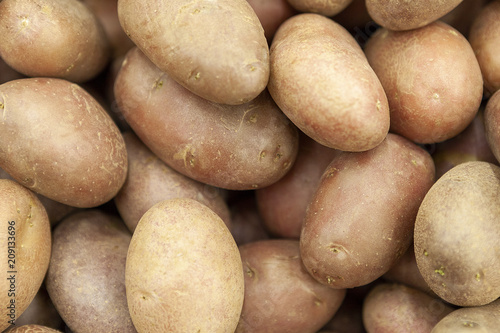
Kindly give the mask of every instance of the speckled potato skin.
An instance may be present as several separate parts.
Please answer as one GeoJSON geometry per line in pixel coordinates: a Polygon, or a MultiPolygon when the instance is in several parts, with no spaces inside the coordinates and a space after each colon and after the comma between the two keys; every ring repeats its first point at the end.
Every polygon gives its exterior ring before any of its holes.
{"type": "Polygon", "coordinates": [[[484,113],[484,121],[486,140],[491,150],[497,161],[500,161],[500,91],[498,91],[490,97],[487,102],[484,113]]]}
{"type": "Polygon", "coordinates": [[[28,324],[30,325],[25,325],[16,327],[8,331],[8,333],[61,333],[63,332],[52,328],[40,325],[28,324]]]}
{"type": "Polygon", "coordinates": [[[0,245],[5,254],[0,266],[5,275],[0,281],[0,301],[3,306],[1,312],[3,320],[0,321],[0,331],[10,326],[8,321],[17,319],[25,310],[34,298],[43,282],[49,263],[51,252],[51,237],[49,220],[45,209],[34,193],[12,180],[0,179],[0,212],[1,230],[0,245]],[[14,298],[14,311],[6,307],[11,305],[14,298]],[[13,270],[17,273],[7,273],[13,270]],[[13,280],[7,280],[13,275],[13,280]]]}
{"type": "Polygon", "coordinates": [[[398,333],[402,332],[423,333],[429,333],[436,324],[444,317],[455,309],[438,298],[429,295],[422,291],[401,284],[383,283],[374,287],[365,298],[363,304],[363,323],[368,333],[398,333]]]}
{"type": "Polygon", "coordinates": [[[145,213],[134,232],[127,256],[126,271],[126,282],[127,298],[131,316],[138,332],[162,333],[177,332],[235,332],[243,304],[244,290],[244,280],[241,260],[237,245],[224,223],[212,210],[194,199],[169,199],[156,204],[145,213]]]}
{"type": "Polygon", "coordinates": [[[131,238],[131,234],[120,219],[98,210],[86,210],[71,215],[60,222],[53,232],[53,249],[45,284],[51,300],[66,324],[75,332],[136,332],[129,314],[126,297],[125,284],[125,267],[127,251],[131,238]]]}
{"type": "Polygon", "coordinates": [[[383,27],[394,31],[409,30],[419,28],[437,20],[448,13],[461,3],[464,0],[442,0],[440,1],[430,0],[410,1],[390,0],[366,0],[367,10],[374,21],[383,27]]]}
{"type": "Polygon", "coordinates": [[[115,94],[117,104],[125,118],[139,138],[162,160],[173,169],[200,182],[221,188],[235,190],[246,190],[260,188],[274,183],[286,174],[295,160],[298,149],[298,131],[275,104],[268,93],[264,92],[251,102],[236,106],[231,106],[213,103],[195,95],[175,82],[172,78],[155,66],[139,49],[135,48],[129,52],[115,81],[115,94]]]}
{"type": "Polygon", "coordinates": [[[486,304],[500,297],[500,196],[500,167],[486,162],[475,161],[459,164],[439,178],[426,195],[419,209],[415,224],[414,239],[414,249],[418,268],[429,286],[442,299],[458,306],[478,306],[486,304]]]}
{"type": "Polygon", "coordinates": [[[385,138],[390,125],[388,102],[379,80],[369,65],[361,48],[347,30],[333,20],[318,14],[307,13],[293,16],[282,24],[275,35],[270,49],[271,73],[268,88],[273,98],[281,109],[296,126],[315,141],[328,147],[345,151],[364,151],[374,148],[385,138]]]}
{"type": "Polygon", "coordinates": [[[324,172],[318,188],[307,209],[300,238],[301,255],[304,265],[310,274],[320,282],[333,288],[351,288],[365,285],[377,279],[389,270],[404,253],[411,243],[415,218],[419,206],[425,194],[434,182],[434,165],[431,157],[426,151],[403,137],[390,133],[380,145],[370,151],[359,153],[342,153],[334,159],[324,172]]]}
{"type": "Polygon", "coordinates": [[[326,16],[332,16],[337,14],[344,10],[353,0],[291,0],[287,1],[297,10],[301,12],[314,13],[320,14],[326,16]]]}
{"type": "Polygon", "coordinates": [[[438,21],[421,28],[409,31],[392,31],[382,28],[376,31],[368,41],[365,47],[365,53],[371,66],[380,79],[388,98],[391,112],[391,132],[400,134],[417,143],[436,143],[452,138],[465,129],[471,122],[479,109],[483,95],[483,81],[479,65],[469,42],[458,31],[447,24],[438,21]]]}
{"type": "Polygon", "coordinates": [[[155,204],[166,199],[187,197],[199,201],[212,209],[231,229],[231,219],[228,207],[222,195],[222,190],[195,181],[171,169],[147,148],[137,137],[133,132],[127,132],[123,134],[127,148],[128,161],[128,174],[124,185],[115,197],[114,201],[119,212],[129,230],[133,232],[142,215],[155,204]]]}
{"type": "Polygon", "coordinates": [[[53,200],[72,206],[85,208],[98,206],[112,199],[124,183],[127,170],[127,161],[126,148],[120,131],[105,110],[81,87],[66,80],[51,78],[27,78],[11,81],[0,85],[0,166],[18,182],[36,192],[53,200]]]}
{"type": "Polygon", "coordinates": [[[181,0],[158,0],[152,1],[118,0],[118,13],[121,25],[129,37],[146,55],[154,64],[180,84],[197,95],[213,102],[232,105],[245,103],[257,97],[266,87],[269,76],[269,49],[262,25],[254,11],[246,0],[205,0],[187,3],[181,0]]]}
{"type": "Polygon", "coordinates": [[[2,24],[0,28],[0,55],[8,64],[19,72],[31,77],[57,77],[76,82],[88,81],[103,70],[109,59],[109,43],[102,27],[92,12],[79,1],[73,0],[4,0],[0,2],[0,17],[2,17],[2,24]]]}
{"type": "Polygon", "coordinates": [[[245,295],[243,307],[236,333],[256,333],[260,332],[264,333],[280,332],[315,333],[329,321],[339,308],[344,299],[346,293],[346,289],[331,289],[315,281],[303,267],[301,262],[299,250],[299,241],[287,239],[275,239],[253,242],[240,246],[240,251],[245,277],[245,295]]]}

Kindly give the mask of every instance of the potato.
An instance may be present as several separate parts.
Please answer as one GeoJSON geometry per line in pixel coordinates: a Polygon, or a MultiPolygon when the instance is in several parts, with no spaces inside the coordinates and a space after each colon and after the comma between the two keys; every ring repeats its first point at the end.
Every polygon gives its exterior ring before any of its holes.
{"type": "Polygon", "coordinates": [[[126,150],[122,135],[107,113],[103,109],[87,92],[77,85],[65,80],[52,78],[27,78],[7,82],[0,86],[0,167],[23,185],[44,196],[70,206],[81,207],[94,207],[102,204],[113,198],[125,181],[127,169],[127,159],[126,150]]]}
{"type": "Polygon", "coordinates": [[[500,89],[500,60],[498,56],[500,49],[500,2],[496,1],[492,1],[483,7],[479,14],[475,17],[469,32],[469,41],[474,51],[481,69],[484,81],[484,86],[486,90],[490,95],[500,89]]]}
{"type": "Polygon", "coordinates": [[[367,34],[366,28],[371,28],[375,29],[379,27],[372,20],[368,13],[366,8],[366,4],[365,0],[352,0],[346,8],[336,15],[331,18],[335,21],[340,24],[344,27],[349,31],[353,31],[356,39],[360,45],[364,42],[357,39],[362,36],[356,37],[356,34],[367,34]]]}
{"type": "Polygon", "coordinates": [[[348,289],[341,305],[334,315],[322,329],[319,333],[366,333],[362,320],[362,306],[363,298],[357,296],[352,293],[353,289],[348,289]]]}
{"type": "Polygon", "coordinates": [[[454,137],[468,126],[478,111],[483,95],[483,84],[480,69],[471,47],[465,37],[452,27],[442,22],[435,22],[416,30],[396,32],[381,28],[375,32],[365,46],[365,52],[369,62],[380,79],[388,98],[391,111],[391,132],[398,133],[417,143],[435,143],[454,137]]]}
{"type": "Polygon", "coordinates": [[[446,304],[438,298],[432,297],[423,292],[404,285],[387,283],[375,286],[367,296],[364,301],[363,308],[363,319],[364,325],[368,333],[378,332],[391,333],[411,332],[414,333],[428,333],[444,317],[454,310],[452,307],[446,304]]]}
{"type": "Polygon", "coordinates": [[[3,318],[0,322],[0,331],[4,330],[20,316],[30,304],[41,286],[48,267],[51,253],[51,242],[50,225],[46,211],[34,193],[14,181],[6,179],[0,179],[0,219],[2,226],[0,245],[4,252],[1,267],[4,276],[0,281],[0,301],[3,305],[1,312],[3,318]]]}
{"type": "Polygon", "coordinates": [[[121,25],[130,38],[161,71],[165,72],[174,80],[195,94],[216,103],[229,104],[240,104],[248,102],[257,97],[266,87],[269,77],[269,49],[262,25],[255,12],[246,0],[220,0],[215,2],[209,0],[187,3],[181,0],[147,2],[132,0],[119,0],[118,5],[118,14],[121,25]]]}
{"type": "Polygon", "coordinates": [[[332,16],[337,14],[344,10],[353,0],[329,0],[325,1],[321,0],[288,0],[289,3],[297,10],[301,12],[315,13],[320,14],[326,16],[332,16]]]}
{"type": "Polygon", "coordinates": [[[128,247],[132,236],[120,219],[99,210],[87,210],[70,215],[59,223],[53,231],[53,250],[46,279],[46,288],[55,307],[64,321],[74,332],[136,332],[128,310],[125,288],[125,266],[128,247]]]}
{"type": "Polygon", "coordinates": [[[235,241],[238,246],[252,242],[272,238],[265,226],[261,216],[258,211],[256,200],[254,193],[254,191],[247,191],[249,194],[235,200],[229,205],[231,217],[231,233],[235,241]]]}
{"type": "Polygon", "coordinates": [[[362,50],[347,30],[332,20],[319,14],[301,14],[292,17],[282,24],[276,34],[270,49],[271,73],[268,88],[273,98],[281,109],[298,128],[319,143],[332,148],[347,151],[362,151],[372,149],[383,141],[389,129],[389,110],[385,93],[376,75],[370,67],[362,50]]]}
{"type": "Polygon", "coordinates": [[[255,12],[261,23],[268,43],[272,41],[275,33],[281,24],[287,19],[295,14],[296,14],[295,10],[292,8],[287,0],[247,0],[250,5],[255,12]]]}
{"type": "Polygon", "coordinates": [[[210,102],[192,93],[178,84],[168,75],[161,71],[136,47],[128,53],[115,83],[115,94],[117,103],[125,118],[139,138],[162,160],[173,169],[200,182],[224,189],[237,190],[249,190],[267,186],[277,181],[287,173],[295,160],[298,149],[298,131],[276,105],[267,92],[263,92],[259,97],[248,103],[236,106],[223,105],[210,102]]]}
{"type": "Polygon", "coordinates": [[[24,75],[16,71],[11,67],[7,64],[6,64],[4,60],[0,57],[0,84],[13,80],[18,79],[24,78],[24,75]]]}
{"type": "Polygon", "coordinates": [[[304,265],[310,274],[320,282],[333,288],[351,288],[368,284],[386,273],[407,249],[411,243],[415,218],[422,199],[434,181],[434,167],[431,156],[423,149],[403,137],[390,133],[380,145],[369,151],[358,153],[343,152],[333,160],[323,173],[319,186],[308,207],[301,231],[300,242],[301,255],[304,265]]]}
{"type": "Polygon", "coordinates": [[[440,18],[440,20],[450,25],[459,31],[463,35],[468,38],[471,26],[476,17],[481,11],[483,7],[489,0],[463,0],[460,4],[448,13],[440,18]]]}
{"type": "Polygon", "coordinates": [[[46,326],[30,324],[31,325],[25,325],[17,327],[8,331],[8,333],[59,333],[57,332],[61,333],[63,332],[46,326]]]}
{"type": "Polygon", "coordinates": [[[426,195],[419,209],[415,224],[414,239],[414,250],[418,267],[425,281],[436,294],[447,302],[460,306],[478,306],[486,304],[500,297],[500,220],[500,167],[487,162],[473,161],[460,164],[450,170],[438,179],[426,195]]]}
{"type": "Polygon", "coordinates": [[[490,97],[487,102],[484,113],[484,117],[485,133],[487,142],[491,150],[497,161],[500,161],[500,92],[497,92],[490,97]]]}
{"type": "Polygon", "coordinates": [[[396,31],[405,30],[409,30],[419,28],[437,20],[451,11],[463,1],[461,0],[446,0],[436,1],[432,0],[406,1],[402,2],[398,0],[366,0],[367,10],[376,23],[388,29],[396,31]]]}
{"type": "Polygon", "coordinates": [[[132,238],[127,257],[126,268],[126,289],[128,304],[134,325],[139,332],[161,333],[174,332],[235,332],[243,304],[244,290],[244,281],[242,264],[237,245],[223,221],[205,205],[189,198],[166,200],[156,204],[146,212],[139,222],[132,238]]]}
{"type": "Polygon", "coordinates": [[[31,77],[55,77],[76,82],[82,82],[90,80],[103,70],[109,59],[109,43],[102,27],[97,19],[85,5],[76,0],[2,0],[0,4],[0,17],[2,17],[2,24],[0,28],[0,56],[12,67],[19,72],[31,77]]]}
{"type": "Polygon", "coordinates": [[[171,169],[147,148],[137,137],[133,132],[126,132],[124,138],[127,147],[128,165],[128,175],[124,185],[114,198],[114,202],[123,220],[131,232],[133,232],[142,215],[155,204],[166,199],[185,197],[200,201],[220,216],[229,228],[231,228],[231,220],[229,210],[225,201],[221,194],[221,190],[195,181],[171,169]]]}
{"type": "Polygon", "coordinates": [[[498,299],[486,305],[474,307],[469,307],[457,309],[446,316],[437,323],[432,330],[431,333],[463,333],[474,332],[478,333],[480,332],[485,333],[497,331],[500,324],[500,299],[498,299]]]}
{"type": "Polygon", "coordinates": [[[315,333],[333,316],[340,306],[345,296],[345,289],[332,289],[320,284],[311,277],[301,264],[298,240],[276,239],[248,243],[239,247],[245,275],[245,293],[243,307],[236,333],[250,332],[254,333],[261,332],[315,333]]]}

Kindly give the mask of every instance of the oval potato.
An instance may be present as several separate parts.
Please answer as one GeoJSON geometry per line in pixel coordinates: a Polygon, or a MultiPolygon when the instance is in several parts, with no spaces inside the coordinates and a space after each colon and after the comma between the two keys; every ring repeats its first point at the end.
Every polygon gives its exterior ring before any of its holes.
{"type": "Polygon", "coordinates": [[[314,13],[320,14],[326,16],[333,16],[339,13],[345,9],[353,0],[291,0],[287,1],[297,10],[301,12],[314,13]]]}

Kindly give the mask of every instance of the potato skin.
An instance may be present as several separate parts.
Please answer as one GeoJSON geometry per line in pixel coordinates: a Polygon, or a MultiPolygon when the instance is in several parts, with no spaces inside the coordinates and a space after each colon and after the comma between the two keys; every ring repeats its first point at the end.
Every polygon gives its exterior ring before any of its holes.
{"type": "Polygon", "coordinates": [[[93,97],[79,86],[66,80],[51,78],[27,78],[11,81],[0,85],[0,166],[18,182],[36,192],[53,200],[75,207],[94,207],[109,201],[118,191],[125,181],[127,169],[127,155],[122,135],[109,116],[93,97]]]}
{"type": "Polygon", "coordinates": [[[25,325],[17,327],[14,328],[8,331],[8,333],[62,333],[62,331],[61,331],[44,326],[40,325],[30,324],[29,325],[25,325]]]}
{"type": "Polygon", "coordinates": [[[414,249],[418,267],[425,281],[436,294],[447,302],[460,306],[478,306],[486,304],[500,297],[500,248],[499,244],[500,230],[500,199],[498,195],[500,188],[500,167],[487,162],[473,161],[457,165],[439,178],[426,195],[419,209],[415,224],[414,239],[414,249]]]}
{"type": "Polygon", "coordinates": [[[347,151],[363,151],[376,147],[385,137],[389,128],[389,109],[385,93],[376,75],[370,67],[362,50],[347,30],[332,20],[319,14],[300,14],[292,17],[282,24],[275,35],[270,49],[271,73],[268,89],[278,106],[299,129],[319,143],[331,148],[347,151]]]}
{"type": "Polygon", "coordinates": [[[10,320],[15,321],[25,310],[34,298],[43,282],[49,263],[51,252],[51,241],[50,224],[44,207],[34,193],[14,181],[6,179],[0,179],[0,220],[2,224],[1,230],[0,245],[5,252],[5,260],[2,260],[1,268],[5,275],[0,281],[0,302],[4,305],[1,312],[3,319],[0,323],[0,330],[7,329],[10,320]],[[17,273],[8,273],[13,271],[17,273]]]}
{"type": "Polygon", "coordinates": [[[436,143],[452,138],[465,129],[473,119],[479,109],[483,95],[483,82],[478,62],[470,45],[463,35],[449,25],[438,21],[421,28],[408,31],[392,31],[383,28],[376,31],[368,41],[365,47],[365,53],[370,64],[382,83],[388,98],[391,111],[391,132],[398,133],[417,143],[436,143]]]}
{"type": "Polygon", "coordinates": [[[252,332],[252,333],[263,332],[314,333],[327,323],[339,308],[346,294],[346,289],[331,289],[315,281],[302,266],[300,257],[298,240],[282,239],[273,239],[254,242],[239,246],[245,277],[245,297],[241,317],[235,333],[252,332]]]}
{"type": "Polygon", "coordinates": [[[497,161],[500,161],[500,91],[498,91],[490,97],[487,102],[484,113],[484,119],[485,131],[486,139],[491,150],[497,161]]]}
{"type": "Polygon", "coordinates": [[[289,3],[297,10],[301,12],[316,13],[326,16],[332,16],[337,14],[344,10],[353,0],[329,0],[325,1],[321,0],[288,0],[289,3]]]}
{"type": "Polygon", "coordinates": [[[272,40],[276,31],[283,22],[290,17],[296,14],[296,11],[292,8],[287,0],[247,0],[257,15],[263,27],[266,38],[269,44],[272,40]]]}
{"type": "Polygon", "coordinates": [[[192,199],[180,198],[167,200],[156,204],[145,213],[134,232],[127,256],[126,273],[126,285],[128,305],[134,324],[139,332],[163,333],[172,332],[235,332],[243,304],[244,282],[242,263],[236,243],[222,220],[210,208],[192,199]]]}
{"type": "Polygon", "coordinates": [[[409,30],[419,28],[437,20],[448,13],[461,3],[464,0],[450,0],[436,1],[432,0],[406,1],[402,2],[398,0],[366,0],[367,10],[374,21],[383,27],[394,31],[409,30]]]}
{"type": "Polygon", "coordinates": [[[121,25],[127,34],[154,64],[180,84],[197,95],[216,103],[235,105],[245,103],[257,97],[266,87],[269,77],[269,49],[262,25],[254,11],[246,0],[219,0],[215,1],[205,0],[188,3],[182,0],[152,1],[118,0],[118,13],[121,25]]]}
{"type": "Polygon", "coordinates": [[[65,323],[75,332],[136,332],[130,317],[126,300],[125,283],[125,267],[127,251],[132,236],[121,220],[100,210],[85,210],[71,215],[59,223],[53,231],[53,250],[46,279],[46,288],[52,301],[65,323]]]}
{"type": "Polygon", "coordinates": [[[90,10],[81,2],[73,0],[4,0],[0,2],[0,17],[2,17],[2,24],[0,28],[0,55],[11,67],[28,76],[35,77],[55,77],[65,79],[74,82],[81,82],[88,81],[103,70],[109,59],[109,43],[100,23],[90,10]]]}
{"type": "Polygon", "coordinates": [[[277,181],[287,173],[295,160],[298,149],[298,131],[276,105],[267,92],[263,92],[259,97],[249,103],[233,106],[212,103],[197,96],[178,84],[168,75],[160,70],[136,47],[128,53],[115,83],[115,94],[118,105],[128,123],[140,139],[162,160],[173,169],[200,182],[225,189],[236,190],[249,190],[267,186],[277,181]]]}
{"type": "Polygon", "coordinates": [[[390,133],[380,145],[369,151],[358,153],[342,153],[334,159],[324,172],[318,188],[307,209],[300,238],[301,257],[308,272],[320,282],[333,288],[351,288],[368,284],[386,273],[411,244],[415,216],[421,201],[434,180],[434,167],[431,156],[423,149],[403,137],[390,133]]]}

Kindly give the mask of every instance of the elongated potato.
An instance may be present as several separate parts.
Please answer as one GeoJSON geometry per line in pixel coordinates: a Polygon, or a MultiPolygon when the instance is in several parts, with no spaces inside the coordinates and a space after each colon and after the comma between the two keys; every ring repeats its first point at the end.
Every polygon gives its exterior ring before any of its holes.
{"type": "Polygon", "coordinates": [[[235,190],[246,190],[260,188],[274,183],[287,173],[295,160],[298,149],[298,131],[276,105],[268,93],[264,92],[251,102],[236,106],[223,105],[210,102],[192,93],[174,81],[168,74],[164,73],[150,61],[139,49],[135,48],[129,52],[115,82],[115,94],[118,105],[125,118],[139,138],[162,160],[173,169],[200,182],[221,188],[235,190]]]}
{"type": "Polygon", "coordinates": [[[110,117],[92,96],[79,86],[66,80],[51,78],[28,78],[11,81],[0,85],[0,167],[21,184],[46,197],[70,206],[81,207],[92,207],[100,205],[112,199],[124,183],[127,170],[127,157],[125,145],[121,133],[110,117]]]}
{"type": "Polygon", "coordinates": [[[370,67],[361,48],[347,30],[332,20],[319,14],[301,14],[292,17],[282,24],[276,34],[271,47],[271,74],[268,88],[273,98],[281,109],[298,128],[319,143],[329,147],[345,151],[362,151],[370,149],[382,142],[388,132],[390,120],[387,98],[378,78],[370,67]]]}
{"type": "Polygon", "coordinates": [[[180,0],[140,1],[132,0],[119,0],[118,5],[118,13],[121,24],[127,34],[154,64],[180,84],[194,93],[213,102],[227,104],[241,104],[256,98],[267,86],[269,75],[269,49],[263,28],[255,12],[246,0],[228,0],[187,2],[180,0]]]}
{"type": "Polygon", "coordinates": [[[359,153],[342,153],[333,160],[324,172],[317,190],[310,203],[303,223],[300,241],[302,260],[309,273],[320,282],[333,288],[351,288],[368,284],[386,273],[407,249],[411,243],[415,218],[419,206],[425,194],[434,182],[434,165],[431,157],[426,151],[403,137],[390,133],[384,141],[374,149],[359,153]]]}

